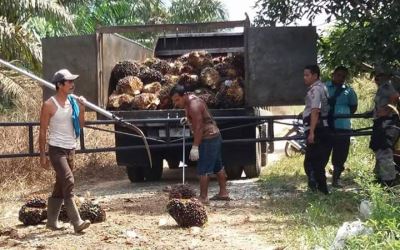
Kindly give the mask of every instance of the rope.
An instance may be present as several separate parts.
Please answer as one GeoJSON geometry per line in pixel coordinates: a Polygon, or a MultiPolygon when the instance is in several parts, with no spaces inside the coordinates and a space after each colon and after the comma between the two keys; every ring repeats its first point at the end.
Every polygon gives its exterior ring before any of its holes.
{"type": "MultiPolygon", "coordinates": [[[[89,125],[85,125],[86,128],[91,128],[89,129],[97,130],[105,132],[109,132],[111,133],[125,135],[137,138],[142,138],[142,137],[137,135],[125,132],[115,131],[104,129],[96,127],[91,126],[89,125]]],[[[149,140],[157,142],[166,143],[166,141],[150,137],[146,137],[147,140],[149,140]]]]}

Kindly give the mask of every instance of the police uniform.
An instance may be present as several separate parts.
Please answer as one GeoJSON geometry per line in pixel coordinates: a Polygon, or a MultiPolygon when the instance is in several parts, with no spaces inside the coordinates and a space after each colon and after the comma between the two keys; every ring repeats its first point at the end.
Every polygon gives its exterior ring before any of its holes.
{"type": "Polygon", "coordinates": [[[319,117],[317,125],[314,132],[315,137],[313,144],[307,144],[306,152],[304,162],[304,166],[305,172],[308,178],[308,185],[311,190],[318,190],[328,195],[325,172],[325,167],[328,162],[331,148],[330,138],[330,130],[328,124],[328,119],[327,119],[329,110],[328,97],[328,93],[325,84],[318,80],[309,87],[305,100],[305,108],[303,112],[303,120],[306,136],[308,137],[310,128],[311,114],[312,109],[319,109],[319,117]]]}
{"type": "Polygon", "coordinates": [[[373,132],[370,143],[370,147],[375,153],[376,162],[374,172],[380,181],[385,182],[393,181],[396,177],[397,172],[396,169],[396,165],[393,158],[393,148],[399,136],[399,130],[395,127],[399,127],[399,117],[397,112],[395,109],[386,116],[380,117],[378,115],[378,110],[386,107],[387,109],[390,102],[390,97],[398,93],[397,92],[392,85],[390,81],[386,81],[379,86],[374,99],[375,104],[373,112],[374,123],[373,128],[373,132]]]}

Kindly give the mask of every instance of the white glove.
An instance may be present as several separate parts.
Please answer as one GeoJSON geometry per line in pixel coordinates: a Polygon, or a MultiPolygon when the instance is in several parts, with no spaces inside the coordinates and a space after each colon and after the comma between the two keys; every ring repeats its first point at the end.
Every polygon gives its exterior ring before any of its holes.
{"type": "Polygon", "coordinates": [[[183,125],[187,126],[188,125],[189,125],[187,117],[182,117],[180,120],[180,124],[183,125]]]}
{"type": "Polygon", "coordinates": [[[190,153],[189,158],[191,161],[197,161],[199,158],[199,153],[198,146],[192,146],[190,153]]]}

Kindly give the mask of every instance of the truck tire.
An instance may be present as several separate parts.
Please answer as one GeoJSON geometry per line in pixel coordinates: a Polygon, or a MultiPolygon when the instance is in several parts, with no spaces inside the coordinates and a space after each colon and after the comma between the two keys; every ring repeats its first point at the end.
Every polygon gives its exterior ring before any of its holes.
{"type": "Polygon", "coordinates": [[[154,157],[152,160],[153,165],[152,168],[145,166],[127,166],[126,168],[128,177],[131,182],[155,181],[157,181],[161,179],[163,171],[163,160],[162,158],[154,157]]]}
{"type": "Polygon", "coordinates": [[[153,164],[152,168],[145,168],[145,180],[148,181],[158,181],[161,179],[163,171],[163,158],[159,156],[154,156],[153,154],[152,161],[153,164]]]}
{"type": "Polygon", "coordinates": [[[137,182],[143,182],[144,180],[144,169],[143,167],[133,166],[126,166],[126,171],[129,179],[132,183],[137,182]]]}
{"type": "Polygon", "coordinates": [[[255,164],[247,165],[244,166],[243,169],[247,178],[254,178],[259,177],[261,170],[261,155],[262,157],[261,151],[261,147],[258,142],[256,145],[256,162],[255,164]]]}
{"type": "Polygon", "coordinates": [[[243,167],[241,166],[230,166],[225,168],[225,171],[229,180],[240,179],[243,171],[243,167]]]}
{"type": "MultiPolygon", "coordinates": [[[[267,165],[267,159],[268,152],[267,147],[267,143],[266,141],[264,142],[260,142],[261,148],[261,167],[263,167],[267,165]]],[[[267,131],[266,124],[262,124],[260,127],[260,138],[266,138],[267,136],[267,131]]]]}
{"type": "MultiPolygon", "coordinates": [[[[266,163],[266,154],[268,153],[263,153],[263,148],[266,152],[266,146],[264,147],[262,142],[259,142],[255,144],[256,149],[255,152],[256,156],[255,157],[255,163],[243,166],[243,169],[247,178],[254,178],[259,177],[261,171],[261,167],[265,165],[266,163]],[[263,154],[265,158],[264,163],[263,160],[263,154]]],[[[260,127],[256,127],[256,138],[262,138],[262,136],[264,136],[262,132],[263,132],[262,126],[260,127]]]]}

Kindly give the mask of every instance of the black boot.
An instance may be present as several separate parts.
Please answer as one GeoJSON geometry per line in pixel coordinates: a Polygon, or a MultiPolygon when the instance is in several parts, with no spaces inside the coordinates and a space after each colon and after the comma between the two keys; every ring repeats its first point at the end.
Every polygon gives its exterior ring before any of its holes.
{"type": "Polygon", "coordinates": [[[339,188],[343,188],[343,184],[342,186],[340,179],[341,171],[334,170],[333,172],[332,179],[332,187],[339,188]]]}
{"type": "Polygon", "coordinates": [[[326,195],[329,195],[329,191],[326,183],[318,183],[317,188],[318,191],[321,192],[326,195]]]}

